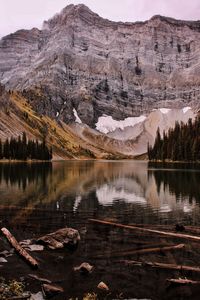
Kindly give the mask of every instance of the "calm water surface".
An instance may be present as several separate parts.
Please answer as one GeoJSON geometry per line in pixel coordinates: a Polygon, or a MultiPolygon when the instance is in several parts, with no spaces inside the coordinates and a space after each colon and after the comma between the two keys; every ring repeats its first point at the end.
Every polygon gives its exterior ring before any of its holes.
{"type": "Polygon", "coordinates": [[[200,225],[200,167],[187,164],[165,165],[156,165],[135,161],[68,161],[62,162],[27,164],[0,164],[0,218],[5,225],[26,227],[38,231],[45,231],[77,223],[84,224],[88,217],[109,219],[124,223],[173,224],[179,222],[186,224],[200,225]]]}
{"type": "MultiPolygon", "coordinates": [[[[161,253],[144,255],[125,254],[130,251],[151,247],[159,247],[164,245],[179,244],[180,240],[176,240],[113,227],[93,224],[87,220],[91,218],[107,219],[126,224],[165,224],[174,224],[181,221],[185,224],[200,225],[200,187],[199,183],[200,173],[200,168],[188,164],[164,165],[149,165],[145,162],[127,161],[68,161],[42,164],[0,164],[0,224],[7,227],[15,236],[19,240],[37,237],[41,234],[53,231],[66,225],[76,228],[80,231],[81,240],[76,251],[72,252],[66,249],[55,251],[46,251],[39,253],[33,253],[40,263],[39,269],[36,273],[39,277],[46,278],[61,285],[65,292],[54,300],[82,299],[84,294],[88,292],[98,293],[98,299],[129,299],[149,299],[153,300],[190,299],[199,299],[199,289],[196,295],[193,290],[175,289],[166,290],[166,279],[172,276],[185,278],[188,274],[181,271],[173,275],[171,270],[158,271],[151,268],[132,268],[116,260],[126,259],[143,260],[199,266],[199,257],[200,253],[197,247],[184,240],[185,249],[166,254],[161,253]],[[74,267],[79,265],[83,262],[88,262],[96,268],[90,276],[85,276],[73,271],[74,267]],[[97,288],[97,284],[102,281],[109,285],[111,292],[105,297],[97,288]]],[[[14,255],[8,258],[8,263],[1,265],[1,275],[8,280],[24,278],[26,286],[35,293],[41,290],[40,282],[29,279],[30,269],[18,256],[14,255]]],[[[0,238],[0,252],[10,247],[4,238],[0,238]]],[[[189,279],[200,280],[196,273],[189,279]]]]}

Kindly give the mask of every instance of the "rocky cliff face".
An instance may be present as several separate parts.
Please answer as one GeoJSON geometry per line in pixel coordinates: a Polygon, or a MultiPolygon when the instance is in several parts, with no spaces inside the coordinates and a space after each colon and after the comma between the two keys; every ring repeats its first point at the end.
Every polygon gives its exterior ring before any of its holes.
{"type": "Polygon", "coordinates": [[[73,113],[74,107],[83,122],[93,127],[102,114],[112,115],[116,119],[121,119],[132,116],[138,116],[159,107],[180,108],[185,106],[198,107],[200,96],[200,21],[194,22],[178,21],[173,19],[157,16],[145,22],[129,23],[113,22],[103,19],[83,5],[69,5],[51,19],[45,22],[41,31],[35,28],[29,31],[23,29],[1,39],[0,44],[0,82],[5,85],[7,89],[17,89],[23,91],[24,96],[28,98],[31,105],[39,114],[45,114],[59,121],[70,123],[76,119],[73,113]]]}

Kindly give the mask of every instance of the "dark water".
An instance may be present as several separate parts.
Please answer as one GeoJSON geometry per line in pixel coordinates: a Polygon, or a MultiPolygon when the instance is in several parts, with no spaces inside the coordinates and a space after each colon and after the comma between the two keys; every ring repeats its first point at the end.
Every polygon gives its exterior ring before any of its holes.
{"type": "MultiPolygon", "coordinates": [[[[200,251],[197,246],[185,241],[186,245],[185,250],[167,254],[129,255],[125,254],[127,251],[141,249],[145,247],[159,247],[165,245],[179,244],[182,240],[175,240],[116,228],[93,224],[87,220],[91,218],[105,219],[126,224],[160,224],[166,226],[180,222],[186,225],[200,225],[200,166],[185,164],[149,164],[145,162],[129,161],[68,161],[63,162],[28,164],[0,164],[0,220],[1,226],[5,226],[20,240],[27,238],[37,237],[41,234],[51,232],[66,225],[79,229],[81,240],[77,250],[73,253],[66,251],[45,251],[41,253],[32,253],[40,262],[40,268],[35,274],[60,284],[64,289],[64,294],[54,298],[59,300],[76,299],[83,299],[83,295],[88,292],[98,293],[98,299],[149,299],[153,300],[190,299],[199,299],[199,291],[179,289],[166,289],[166,279],[172,277],[176,278],[188,276],[188,273],[167,271],[159,271],[148,268],[132,268],[120,263],[120,259],[128,259],[194,265],[199,265],[200,251]],[[74,272],[72,268],[85,261],[95,266],[95,271],[89,276],[84,277],[74,272]],[[101,280],[109,285],[111,291],[108,295],[102,294],[96,287],[101,280]]],[[[30,268],[18,256],[14,255],[8,258],[8,263],[1,266],[1,275],[9,280],[14,278],[18,279],[23,278],[28,289],[35,293],[41,290],[40,283],[29,279],[30,268]]],[[[0,236],[0,252],[11,247],[0,236]]],[[[190,274],[190,279],[200,280],[200,276],[190,274]]]]}
{"type": "Polygon", "coordinates": [[[64,223],[83,222],[89,217],[102,218],[108,218],[125,223],[173,224],[179,222],[191,225],[200,225],[200,166],[185,164],[156,164],[149,164],[145,162],[125,161],[70,161],[41,164],[0,164],[0,197],[1,219],[11,225],[24,226],[40,231],[60,226],[64,223]]]}

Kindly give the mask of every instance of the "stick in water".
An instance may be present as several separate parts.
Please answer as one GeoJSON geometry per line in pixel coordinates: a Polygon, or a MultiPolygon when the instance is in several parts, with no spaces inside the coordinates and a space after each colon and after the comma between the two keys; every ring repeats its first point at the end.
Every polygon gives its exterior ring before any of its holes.
{"type": "Polygon", "coordinates": [[[110,225],[115,227],[128,229],[137,231],[142,232],[146,232],[158,234],[170,237],[186,239],[187,240],[197,241],[200,242],[200,236],[196,236],[192,235],[175,233],[171,232],[168,232],[156,230],[144,228],[137,227],[135,226],[125,225],[117,223],[115,223],[107,221],[100,220],[94,219],[89,219],[89,221],[94,223],[106,225],[110,225]]]}
{"type": "Polygon", "coordinates": [[[168,282],[175,285],[200,285],[200,281],[195,281],[187,279],[183,279],[179,278],[180,279],[167,279],[167,283],[168,282]]]}
{"type": "Polygon", "coordinates": [[[30,256],[26,250],[22,248],[15,238],[6,228],[2,228],[1,230],[2,232],[6,237],[10,243],[20,256],[22,256],[32,267],[36,268],[38,267],[38,263],[35,259],[30,256]]]}
{"type": "MultiPolygon", "coordinates": [[[[110,253],[109,256],[114,258],[115,257],[127,256],[138,255],[153,253],[164,252],[178,250],[182,249],[186,246],[183,244],[177,244],[179,245],[170,246],[155,248],[149,248],[137,250],[127,251],[114,253],[110,253]]],[[[105,257],[105,254],[101,255],[97,255],[96,258],[100,258],[105,257]]]]}
{"type": "Polygon", "coordinates": [[[195,267],[183,265],[170,264],[164,263],[154,262],[142,261],[124,260],[119,260],[114,262],[119,263],[123,263],[126,265],[134,266],[138,267],[148,267],[162,269],[173,270],[184,271],[195,272],[200,273],[200,267],[195,267]]]}

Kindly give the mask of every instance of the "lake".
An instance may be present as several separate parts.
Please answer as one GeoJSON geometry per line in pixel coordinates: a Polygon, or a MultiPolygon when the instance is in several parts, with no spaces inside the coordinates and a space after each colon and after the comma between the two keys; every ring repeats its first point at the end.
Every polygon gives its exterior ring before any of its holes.
{"type": "MultiPolygon", "coordinates": [[[[124,224],[137,224],[148,226],[158,226],[172,231],[175,224],[180,223],[189,226],[200,226],[200,169],[199,165],[183,164],[155,164],[142,161],[124,160],[126,161],[71,161],[47,163],[26,163],[0,164],[0,218],[1,226],[7,227],[19,240],[37,237],[41,234],[49,233],[65,226],[73,227],[79,230],[81,237],[80,245],[75,252],[61,251],[48,251],[44,253],[32,253],[40,262],[41,266],[36,274],[59,284],[65,289],[65,295],[54,298],[66,300],[77,297],[82,300],[82,295],[87,292],[99,293],[96,287],[100,281],[106,282],[111,288],[111,292],[105,299],[188,299],[199,299],[199,291],[196,298],[192,290],[166,290],[166,279],[173,275],[171,271],[158,272],[150,269],[132,269],[120,263],[121,259],[143,260],[191,265],[196,265],[199,260],[200,250],[189,242],[184,241],[187,250],[180,250],[166,255],[161,252],[157,254],[139,255],[134,254],[138,249],[176,245],[183,241],[156,236],[143,233],[138,234],[128,230],[91,224],[89,218],[103,219],[124,224]],[[74,273],[73,267],[85,261],[95,266],[95,271],[89,276],[84,277],[74,273]]],[[[8,258],[8,262],[1,267],[1,276],[10,279],[23,277],[27,286],[36,293],[41,289],[40,283],[29,279],[30,268],[18,256],[14,255],[8,258]]],[[[0,238],[0,251],[10,249],[6,241],[0,238]]],[[[176,276],[185,276],[189,274],[180,272],[176,276]]],[[[98,295],[100,299],[104,299],[105,295],[98,295]]],[[[190,278],[196,280],[197,274],[190,278]]]]}
{"type": "Polygon", "coordinates": [[[2,220],[9,225],[26,226],[37,231],[45,231],[46,227],[53,229],[65,225],[72,225],[68,222],[81,221],[88,217],[103,218],[110,218],[123,223],[172,224],[180,222],[189,225],[200,224],[200,167],[188,164],[154,164],[141,161],[67,161],[63,162],[24,164],[19,163],[11,164],[0,164],[0,206],[3,213],[2,220]]]}

